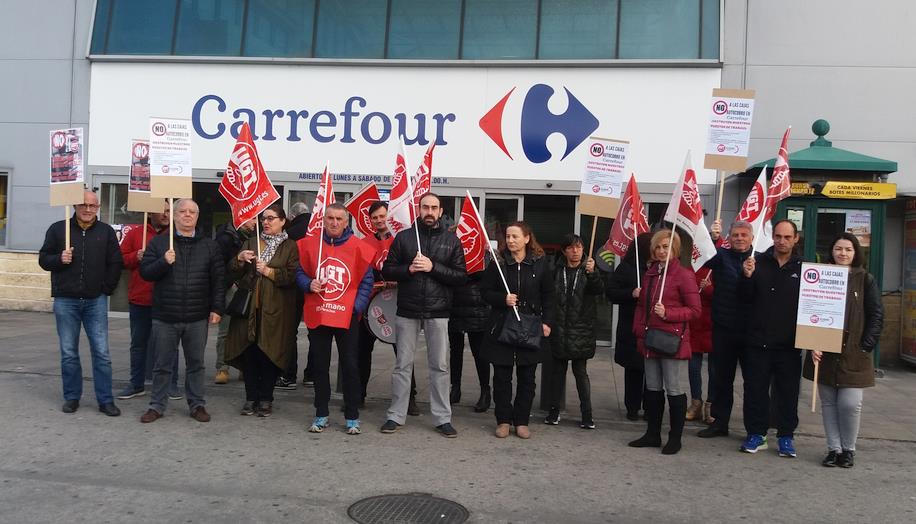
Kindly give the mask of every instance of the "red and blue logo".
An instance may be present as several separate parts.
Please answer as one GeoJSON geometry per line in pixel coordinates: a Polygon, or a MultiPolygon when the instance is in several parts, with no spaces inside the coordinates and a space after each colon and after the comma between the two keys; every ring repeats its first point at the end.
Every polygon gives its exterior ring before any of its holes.
{"type": "MultiPolygon", "coordinates": [[[[555,92],[553,88],[544,84],[536,84],[531,87],[525,96],[521,111],[519,130],[522,149],[528,161],[538,164],[546,162],[552,158],[546,142],[549,136],[557,132],[565,138],[566,147],[561,162],[599,127],[599,121],[569,90],[564,87],[568,102],[567,110],[561,114],[555,114],[549,110],[548,103],[555,92]]],[[[487,135],[509,158],[515,160],[506,145],[503,132],[503,116],[506,105],[516,88],[514,87],[480,119],[479,126],[487,135]]]]}

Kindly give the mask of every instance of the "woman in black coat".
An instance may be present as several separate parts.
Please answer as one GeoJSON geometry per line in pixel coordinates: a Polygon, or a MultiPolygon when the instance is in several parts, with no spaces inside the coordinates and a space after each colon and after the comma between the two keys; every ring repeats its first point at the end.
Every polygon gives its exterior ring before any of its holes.
{"type": "Polygon", "coordinates": [[[511,425],[515,426],[517,435],[524,439],[530,438],[529,422],[531,409],[535,393],[535,372],[538,364],[551,356],[547,342],[554,320],[554,291],[551,268],[529,225],[524,222],[514,222],[506,228],[506,246],[494,262],[488,266],[481,287],[484,299],[492,306],[490,324],[484,343],[484,355],[494,366],[493,387],[493,397],[497,422],[496,437],[507,438],[511,425]],[[520,313],[534,314],[541,317],[542,343],[539,350],[531,350],[499,342],[497,338],[507,315],[515,315],[514,308],[520,313]],[[516,370],[517,385],[514,404],[512,398],[512,375],[513,365],[516,370]],[[505,278],[505,284],[500,274],[500,267],[505,278]]]}
{"type": "Polygon", "coordinates": [[[625,369],[624,380],[625,385],[624,400],[628,420],[636,420],[643,401],[644,383],[644,366],[643,357],[637,352],[636,341],[632,328],[638,293],[639,283],[645,274],[649,260],[649,248],[651,232],[638,235],[636,243],[632,241],[627,252],[614,272],[607,280],[606,295],[610,302],[619,305],[614,361],[625,369]],[[639,271],[637,276],[637,253],[639,264],[639,271]]]}

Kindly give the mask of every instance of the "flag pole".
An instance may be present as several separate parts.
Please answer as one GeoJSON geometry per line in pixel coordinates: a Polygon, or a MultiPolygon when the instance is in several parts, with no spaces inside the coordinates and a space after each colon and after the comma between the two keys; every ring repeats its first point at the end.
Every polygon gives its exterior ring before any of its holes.
{"type": "MultiPolygon", "coordinates": [[[[325,194],[322,204],[322,217],[319,225],[318,238],[319,245],[318,248],[318,256],[316,264],[316,278],[320,278],[320,270],[322,254],[323,241],[324,219],[326,212],[328,197],[328,186],[325,182],[324,187],[325,194]]],[[[331,175],[329,169],[329,159],[326,163],[325,173],[329,181],[331,175]]]]}
{"type": "Polygon", "coordinates": [[[260,259],[261,254],[260,243],[260,226],[259,221],[256,216],[255,218],[256,224],[256,251],[257,259],[260,259]]]}
{"type": "Polygon", "coordinates": [[[715,221],[720,221],[721,214],[722,202],[724,193],[725,171],[718,170],[719,178],[719,188],[717,200],[716,215],[715,221]]]}
{"type": "MultiPolygon", "coordinates": [[[[755,233],[754,239],[752,245],[752,251],[751,256],[755,256],[760,236],[765,226],[766,220],[768,193],[769,191],[766,183],[765,183],[763,188],[764,192],[763,202],[761,208],[761,212],[763,216],[758,229],[755,233]]],[[[767,165],[763,167],[764,173],[764,181],[766,182],[766,173],[767,165]]]]}
{"type": "Polygon", "coordinates": [[[637,281],[637,288],[641,288],[641,279],[639,269],[640,269],[639,260],[639,256],[638,249],[639,251],[638,240],[638,231],[636,221],[633,221],[633,231],[634,235],[633,239],[635,260],[637,281]]]}
{"type": "Polygon", "coordinates": [[[594,243],[596,234],[597,220],[597,215],[593,215],[593,224],[591,232],[591,237],[589,246],[589,250],[586,254],[586,259],[591,258],[594,248],[594,243]]]}
{"type": "Polygon", "coordinates": [[[70,223],[70,206],[65,204],[64,209],[64,213],[65,217],[64,221],[65,237],[65,250],[70,249],[71,240],[70,223]]]}
{"type": "Polygon", "coordinates": [[[420,244],[419,232],[418,228],[419,214],[414,204],[414,191],[405,147],[403,134],[401,137],[401,147],[404,160],[405,174],[409,196],[409,210],[414,220],[414,227],[417,243],[417,250],[419,255],[422,255],[420,244]]]}
{"type": "Polygon", "coordinates": [[[666,254],[665,267],[658,299],[658,304],[662,304],[662,298],[666,282],[666,278],[668,273],[668,266],[669,264],[671,251],[673,243],[673,239],[676,229],[676,220],[672,224],[671,236],[670,234],[669,239],[669,245],[666,254]]]}
{"type": "Polygon", "coordinates": [[[813,388],[812,393],[812,397],[811,412],[816,413],[817,392],[818,388],[819,362],[815,360],[814,363],[813,388]]]}
{"type": "MultiPolygon", "coordinates": [[[[506,278],[499,264],[499,260],[486,231],[485,225],[473,200],[469,192],[466,189],[466,198],[470,201],[476,217],[477,221],[481,226],[484,235],[484,239],[489,250],[494,263],[506,290],[507,294],[511,294],[506,278]]],[[[513,309],[516,317],[520,322],[520,317],[517,306],[513,306],[513,309]]]]}

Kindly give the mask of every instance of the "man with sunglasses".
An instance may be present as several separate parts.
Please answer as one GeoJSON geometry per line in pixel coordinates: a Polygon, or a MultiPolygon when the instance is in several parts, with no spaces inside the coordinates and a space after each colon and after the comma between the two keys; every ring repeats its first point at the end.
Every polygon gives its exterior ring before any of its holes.
{"type": "Polygon", "coordinates": [[[75,213],[69,220],[56,222],[47,230],[45,240],[39,255],[39,266],[51,273],[53,305],[60,343],[61,367],[64,401],[62,411],[69,414],[77,411],[82,392],[83,377],[79,354],[79,340],[81,328],[85,329],[90,345],[94,389],[99,411],[108,416],[120,416],[120,410],[114,404],[112,392],[112,371],[108,340],[108,298],[114,291],[118,283],[123,262],[116,235],[112,227],[98,220],[99,201],[97,195],[85,190],[83,203],[75,205],[75,213]],[[70,228],[70,245],[66,245],[66,228],[70,228]]]}

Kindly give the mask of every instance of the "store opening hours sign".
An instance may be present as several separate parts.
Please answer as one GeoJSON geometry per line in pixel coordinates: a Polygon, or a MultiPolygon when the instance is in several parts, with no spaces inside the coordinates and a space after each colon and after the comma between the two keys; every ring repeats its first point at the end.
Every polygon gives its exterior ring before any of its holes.
{"type": "Polygon", "coordinates": [[[799,291],[796,337],[796,348],[833,352],[840,352],[842,348],[842,340],[845,321],[849,267],[826,264],[803,263],[799,291]]]}

